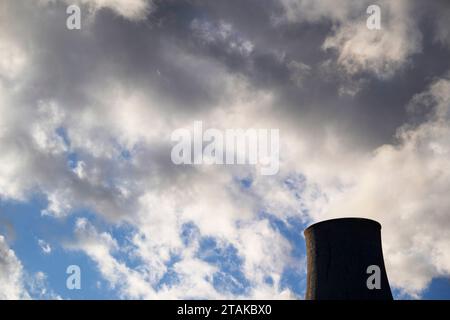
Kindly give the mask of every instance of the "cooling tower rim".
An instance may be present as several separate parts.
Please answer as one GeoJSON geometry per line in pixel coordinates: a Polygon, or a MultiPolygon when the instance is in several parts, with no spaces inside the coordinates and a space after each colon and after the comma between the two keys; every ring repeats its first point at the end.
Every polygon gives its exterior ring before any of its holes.
{"type": "Polygon", "coordinates": [[[305,229],[304,232],[305,233],[322,225],[337,222],[357,222],[375,225],[380,229],[382,228],[381,224],[378,222],[372,219],[361,217],[343,217],[341,218],[336,218],[320,221],[312,224],[305,229]]]}

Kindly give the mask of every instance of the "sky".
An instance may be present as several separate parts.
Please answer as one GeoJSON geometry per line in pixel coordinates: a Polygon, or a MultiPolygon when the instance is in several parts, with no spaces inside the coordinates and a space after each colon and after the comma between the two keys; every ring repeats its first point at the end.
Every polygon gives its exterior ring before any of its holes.
{"type": "Polygon", "coordinates": [[[448,1],[389,0],[230,0],[224,1],[168,0],[0,0],[0,299],[303,299],[306,285],[306,261],[303,229],[312,223],[338,217],[366,217],[381,222],[384,258],[390,284],[396,299],[450,299],[450,100],[450,5],[448,1]],[[171,160],[172,134],[181,127],[191,131],[196,121],[223,132],[229,129],[279,129],[279,171],[273,175],[262,175],[259,165],[177,165],[171,160]],[[67,27],[68,5],[80,7],[81,28],[72,30],[67,27]],[[80,267],[80,290],[67,287],[67,267],[74,265],[80,267]],[[373,30],[367,27],[369,5],[380,7],[380,28],[373,30]]]}

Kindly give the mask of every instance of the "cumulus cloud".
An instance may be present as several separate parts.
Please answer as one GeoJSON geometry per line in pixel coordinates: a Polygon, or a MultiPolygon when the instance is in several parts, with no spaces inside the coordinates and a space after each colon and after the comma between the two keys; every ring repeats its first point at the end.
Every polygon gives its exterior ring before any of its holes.
{"type": "Polygon", "coordinates": [[[103,9],[107,9],[111,10],[118,15],[124,18],[138,21],[144,19],[150,11],[152,7],[152,0],[77,0],[73,1],[69,0],[38,0],[40,5],[47,5],[52,4],[58,2],[64,2],[67,6],[72,5],[76,5],[83,6],[83,8],[87,8],[89,13],[94,14],[98,11],[103,9]]]}
{"type": "Polygon", "coordinates": [[[330,214],[337,215],[362,212],[382,222],[388,268],[393,285],[404,289],[406,292],[417,296],[430,282],[433,277],[448,277],[450,273],[450,262],[447,249],[450,245],[449,222],[449,203],[447,195],[449,177],[448,172],[449,135],[450,79],[444,78],[434,82],[427,91],[414,97],[411,106],[414,110],[431,106],[433,110],[428,120],[416,126],[405,125],[398,132],[398,144],[382,146],[376,150],[372,159],[362,165],[351,192],[339,200],[339,204],[330,208],[330,214]]]}
{"type": "MultiPolygon", "coordinates": [[[[206,4],[192,7],[193,17],[187,19],[176,5],[191,5],[190,1],[170,3],[174,17],[167,16],[168,4],[145,1],[79,1],[80,5],[94,11],[107,8],[79,32],[65,29],[64,1],[42,1],[40,6],[21,1],[3,1],[1,7],[15,13],[14,28],[0,28],[0,70],[0,198],[27,201],[36,190],[45,196],[49,203],[41,213],[59,219],[83,207],[115,227],[130,226],[124,244],[113,233],[84,218],[77,219],[73,239],[64,248],[82,252],[92,259],[107,282],[125,298],[293,298],[302,296],[284,283],[283,274],[289,267],[304,277],[304,255],[297,244],[285,234],[290,227],[298,235],[305,224],[330,217],[360,215],[374,218],[382,222],[385,254],[391,284],[413,296],[419,296],[434,276],[449,276],[448,202],[445,197],[447,174],[449,82],[444,76],[432,83],[411,71],[411,82],[395,81],[404,68],[421,52],[422,40],[412,1],[382,2],[382,30],[373,32],[366,28],[366,2],[343,1],[336,8],[335,1],[281,1],[283,18],[279,20],[280,4],[242,6],[245,18],[233,11],[234,5],[206,4]],[[206,128],[280,128],[280,174],[270,177],[260,176],[258,168],[247,166],[175,166],[170,160],[171,134],[176,128],[190,128],[195,120],[202,120],[206,128]],[[367,90],[356,95],[362,82],[367,90]]],[[[5,266],[15,271],[8,298],[21,295],[18,260],[4,243],[5,266]]],[[[46,242],[38,240],[44,252],[52,251],[46,242]]],[[[0,26],[12,25],[12,18],[5,17],[0,26]]],[[[39,274],[40,283],[45,283],[45,275],[39,274]]]]}
{"type": "Polygon", "coordinates": [[[62,299],[48,286],[47,275],[41,271],[34,273],[30,273],[25,270],[22,263],[7,242],[4,236],[0,234],[0,300],[36,299],[62,299]]]}
{"type": "Polygon", "coordinates": [[[24,281],[23,267],[20,261],[16,256],[13,250],[11,250],[6,242],[6,238],[0,235],[0,299],[28,299],[29,295],[25,288],[23,281],[24,281]]]}
{"type": "Polygon", "coordinates": [[[377,1],[376,5],[380,7],[381,17],[381,30],[371,30],[365,26],[367,19],[366,11],[369,6],[375,4],[370,1],[340,1],[339,3],[331,1],[298,1],[284,0],[282,2],[287,20],[291,22],[319,22],[330,21],[333,25],[333,32],[324,40],[323,49],[332,49],[337,51],[337,63],[348,73],[352,75],[364,72],[370,72],[379,77],[391,77],[408,63],[412,55],[421,51],[421,35],[418,25],[417,17],[414,11],[414,2],[410,1],[377,1]]]}

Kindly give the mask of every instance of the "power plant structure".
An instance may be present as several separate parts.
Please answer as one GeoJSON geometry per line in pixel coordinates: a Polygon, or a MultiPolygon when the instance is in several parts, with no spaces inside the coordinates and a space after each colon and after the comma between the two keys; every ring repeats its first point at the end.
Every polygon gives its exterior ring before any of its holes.
{"type": "Polygon", "coordinates": [[[305,299],[310,300],[393,300],[384,263],[381,236],[381,224],[373,220],[362,218],[340,218],[319,222],[308,227],[304,230],[307,253],[307,286],[305,299]]]}

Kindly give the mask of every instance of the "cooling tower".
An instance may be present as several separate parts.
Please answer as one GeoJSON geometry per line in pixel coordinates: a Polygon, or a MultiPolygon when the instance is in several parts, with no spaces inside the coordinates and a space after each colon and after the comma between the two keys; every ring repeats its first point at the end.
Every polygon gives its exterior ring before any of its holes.
{"type": "Polygon", "coordinates": [[[363,218],[342,218],[324,221],[311,225],[304,231],[307,251],[307,283],[306,300],[393,300],[384,263],[381,238],[381,225],[375,221],[363,218]]]}

